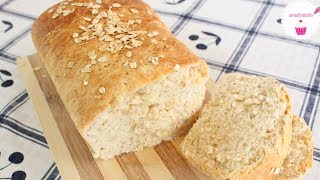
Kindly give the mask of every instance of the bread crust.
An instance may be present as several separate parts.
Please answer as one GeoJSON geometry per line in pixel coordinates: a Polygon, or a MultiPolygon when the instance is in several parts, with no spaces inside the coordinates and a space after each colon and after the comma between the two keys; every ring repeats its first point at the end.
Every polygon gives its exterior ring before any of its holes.
{"type": "MultiPolygon", "coordinates": [[[[277,167],[281,167],[285,158],[286,158],[289,146],[291,142],[292,134],[292,117],[291,102],[287,91],[285,87],[283,86],[278,96],[286,105],[286,109],[283,116],[282,122],[284,123],[282,128],[281,139],[280,143],[276,145],[274,150],[269,152],[265,156],[263,160],[260,163],[253,167],[244,171],[233,172],[226,176],[217,166],[212,164],[208,165],[195,157],[191,157],[191,155],[184,153],[184,154],[188,161],[192,163],[195,167],[207,175],[213,177],[214,180],[215,178],[228,179],[274,179],[274,175],[271,170],[277,167]]],[[[186,149],[186,142],[183,142],[182,145],[183,153],[186,149]]],[[[238,74],[239,77],[247,75],[238,74]]],[[[203,113],[205,113],[206,106],[203,113]]],[[[206,105],[207,107],[210,103],[206,105]]]]}
{"type": "Polygon", "coordinates": [[[292,124],[293,124],[292,130],[293,128],[292,142],[290,145],[288,155],[281,167],[279,172],[275,175],[275,179],[283,180],[290,179],[299,179],[312,167],[313,159],[313,152],[314,144],[311,131],[303,118],[300,118],[294,115],[292,124]]]}
{"type": "MultiPolygon", "coordinates": [[[[112,9],[115,13],[123,14],[122,20],[125,21],[138,19],[142,20],[141,24],[137,25],[132,28],[136,31],[159,32],[158,37],[150,38],[146,37],[142,45],[130,50],[133,55],[131,59],[126,57],[127,49],[123,49],[119,52],[115,54],[99,52],[98,48],[104,44],[97,38],[89,40],[87,44],[83,45],[76,44],[72,36],[75,33],[81,33],[79,27],[83,22],[83,17],[89,17],[93,19],[96,15],[92,15],[91,9],[84,7],[72,7],[76,11],[66,16],[60,16],[56,18],[52,18],[52,13],[47,10],[35,21],[32,27],[32,38],[39,55],[53,82],[73,121],[81,133],[84,127],[93,121],[99,113],[116,104],[118,99],[122,96],[135,92],[139,89],[175,71],[174,67],[178,64],[181,69],[193,66],[197,66],[195,70],[202,74],[203,79],[199,79],[199,83],[208,77],[208,68],[205,62],[192,53],[186,46],[177,40],[151,7],[139,0],[112,0],[108,1],[102,1],[101,7],[98,11],[108,11],[109,7],[118,2],[122,7],[112,9]],[[108,57],[108,63],[95,65],[91,73],[82,73],[81,69],[89,63],[88,52],[93,50],[108,57]],[[165,56],[159,60],[159,64],[155,65],[148,61],[148,58],[154,54],[161,54],[165,56]],[[126,61],[134,59],[137,64],[137,68],[123,67],[126,61]],[[99,87],[105,87],[106,94],[99,93],[99,87]],[[74,66],[68,69],[67,64],[74,61],[74,66]],[[84,79],[88,79],[89,82],[87,86],[83,86],[84,79]],[[151,39],[157,39],[159,43],[155,44],[151,43],[151,39]],[[130,9],[137,9],[139,13],[132,13],[130,9]]],[[[77,0],[77,2],[90,2],[95,3],[95,0],[77,0]]],[[[51,8],[57,9],[59,5],[56,5],[51,8]]]]}

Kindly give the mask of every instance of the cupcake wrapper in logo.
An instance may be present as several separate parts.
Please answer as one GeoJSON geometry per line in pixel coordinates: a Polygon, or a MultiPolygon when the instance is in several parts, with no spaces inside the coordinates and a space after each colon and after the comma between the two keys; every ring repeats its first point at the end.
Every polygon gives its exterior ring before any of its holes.
{"type": "Polygon", "coordinates": [[[283,14],[282,15],[282,25],[286,33],[291,36],[297,39],[308,39],[312,37],[319,29],[318,28],[320,20],[319,17],[319,8],[306,1],[294,1],[296,2],[289,3],[285,9],[283,14]]]}
{"type": "Polygon", "coordinates": [[[303,28],[299,27],[296,27],[295,30],[296,30],[296,34],[299,35],[305,35],[306,33],[307,27],[301,27],[303,28]]]}

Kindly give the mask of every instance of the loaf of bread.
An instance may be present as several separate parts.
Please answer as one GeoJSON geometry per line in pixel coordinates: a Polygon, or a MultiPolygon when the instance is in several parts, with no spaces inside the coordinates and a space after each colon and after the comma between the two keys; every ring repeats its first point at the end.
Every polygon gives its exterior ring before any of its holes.
{"type": "Polygon", "coordinates": [[[292,117],[290,101],[285,86],[277,81],[271,78],[252,76],[236,73],[224,75],[216,82],[212,97],[201,113],[199,119],[193,126],[181,145],[182,151],[185,157],[197,168],[204,173],[217,179],[268,179],[274,177],[270,172],[271,170],[282,165],[287,154],[292,135],[292,117]]]}
{"type": "Polygon", "coordinates": [[[192,123],[191,117],[195,115],[201,106],[205,95],[205,84],[208,78],[208,68],[205,62],[192,53],[189,49],[174,37],[152,8],[140,0],[68,0],[54,6],[42,14],[34,23],[32,29],[32,38],[44,65],[48,72],[71,117],[79,131],[91,148],[94,157],[106,159],[113,157],[122,153],[140,150],[147,146],[153,146],[164,140],[169,140],[186,131],[192,123]]]}
{"type": "Polygon", "coordinates": [[[292,122],[292,141],[289,148],[288,154],[281,168],[275,169],[273,171],[276,175],[276,179],[282,180],[297,179],[301,178],[312,166],[313,158],[313,152],[314,144],[312,138],[312,133],[311,131],[303,119],[296,116],[294,116],[292,122]]]}

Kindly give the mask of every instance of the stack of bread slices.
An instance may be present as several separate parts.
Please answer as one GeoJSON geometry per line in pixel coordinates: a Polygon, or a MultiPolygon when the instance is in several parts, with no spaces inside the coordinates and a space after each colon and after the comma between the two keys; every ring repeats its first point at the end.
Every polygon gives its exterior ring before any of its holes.
{"type": "Polygon", "coordinates": [[[182,151],[185,157],[196,167],[201,171],[215,179],[292,179],[301,178],[312,165],[313,145],[311,132],[303,119],[299,118],[292,113],[290,100],[285,86],[276,80],[268,77],[259,77],[236,73],[230,73],[222,76],[214,86],[211,99],[204,107],[197,122],[193,126],[181,145],[182,151]]]}

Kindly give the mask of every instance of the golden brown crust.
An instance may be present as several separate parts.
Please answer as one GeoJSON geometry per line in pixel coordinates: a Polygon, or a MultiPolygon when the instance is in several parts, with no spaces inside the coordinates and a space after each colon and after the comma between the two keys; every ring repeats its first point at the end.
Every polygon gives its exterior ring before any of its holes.
{"type": "MultiPolygon", "coordinates": [[[[89,39],[87,44],[81,45],[75,43],[72,35],[81,31],[78,27],[86,21],[82,17],[89,17],[93,19],[96,15],[92,15],[92,9],[74,6],[72,8],[76,10],[66,16],[61,15],[52,19],[53,14],[48,10],[41,15],[34,23],[32,29],[32,35],[34,43],[40,56],[72,118],[79,130],[81,130],[96,117],[96,115],[114,104],[120,96],[134,92],[143,87],[174,71],[175,64],[179,64],[181,68],[198,65],[203,76],[207,76],[208,71],[206,63],[190,52],[190,50],[173,36],[170,31],[151,8],[140,0],[111,0],[102,2],[99,12],[104,11],[108,11],[109,7],[116,2],[122,5],[120,8],[114,8],[111,10],[119,14],[123,14],[122,21],[141,19],[143,23],[133,25],[133,30],[138,31],[138,30],[150,32],[156,31],[160,34],[153,38],[144,37],[143,45],[130,50],[133,54],[131,58],[126,57],[127,49],[123,49],[119,52],[114,54],[107,52],[99,52],[98,48],[104,44],[99,38],[89,39]],[[104,55],[108,57],[108,62],[99,64],[92,66],[92,72],[88,73],[81,72],[82,68],[90,62],[87,53],[94,49],[100,56],[104,55]],[[155,53],[165,55],[160,60],[158,65],[151,64],[147,59],[155,53]],[[134,61],[138,64],[137,68],[123,67],[126,61],[134,61]],[[105,87],[106,93],[100,94],[98,88],[105,87]],[[132,13],[130,9],[135,9],[140,10],[138,14],[132,13]],[[73,67],[68,69],[67,64],[74,61],[73,67]],[[155,44],[151,43],[151,39],[157,39],[159,43],[155,44]],[[88,85],[84,86],[83,81],[88,79],[88,85]]],[[[92,0],[77,0],[77,2],[97,2],[92,0]]],[[[58,9],[58,4],[52,8],[58,9]]],[[[70,2],[68,6],[74,2],[70,2]]]]}

